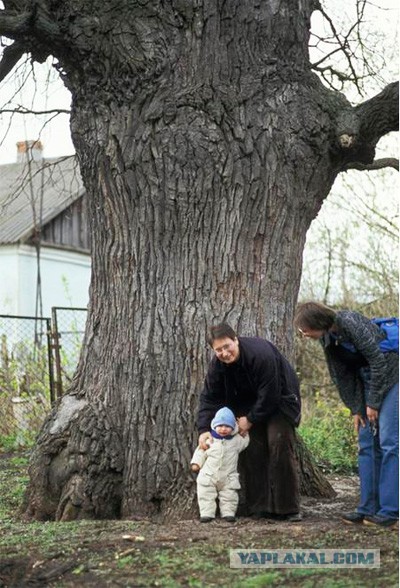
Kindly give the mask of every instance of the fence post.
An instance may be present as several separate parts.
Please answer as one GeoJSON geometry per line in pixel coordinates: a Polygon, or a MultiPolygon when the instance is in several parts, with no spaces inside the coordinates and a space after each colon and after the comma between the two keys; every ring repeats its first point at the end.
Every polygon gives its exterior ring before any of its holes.
{"type": "Polygon", "coordinates": [[[55,368],[56,377],[54,383],[57,398],[61,398],[63,393],[62,384],[61,363],[60,350],[61,346],[59,341],[60,337],[60,334],[58,330],[57,317],[56,307],[52,307],[52,340],[53,342],[51,346],[54,351],[55,364],[55,368]]]}
{"type": "Polygon", "coordinates": [[[54,363],[52,342],[51,319],[46,318],[46,327],[47,341],[48,359],[49,379],[50,397],[50,401],[52,406],[56,399],[54,377],[54,363]]]}

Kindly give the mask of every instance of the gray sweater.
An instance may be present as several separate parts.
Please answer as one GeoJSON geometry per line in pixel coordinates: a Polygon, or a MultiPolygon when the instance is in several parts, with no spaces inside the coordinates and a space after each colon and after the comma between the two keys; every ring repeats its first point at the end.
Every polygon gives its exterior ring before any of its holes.
{"type": "Polygon", "coordinates": [[[364,414],[366,406],[379,410],[382,402],[387,393],[399,381],[399,354],[395,352],[381,353],[379,346],[379,342],[386,337],[381,329],[360,313],[353,311],[344,310],[336,313],[335,323],[337,339],[332,338],[329,334],[320,339],[324,350],[329,371],[333,381],[338,389],[341,399],[353,414],[359,413],[364,414]],[[344,350],[339,342],[348,342],[353,344],[358,353],[353,354],[344,350]],[[364,368],[369,369],[369,386],[365,387],[361,374],[364,368]]]}

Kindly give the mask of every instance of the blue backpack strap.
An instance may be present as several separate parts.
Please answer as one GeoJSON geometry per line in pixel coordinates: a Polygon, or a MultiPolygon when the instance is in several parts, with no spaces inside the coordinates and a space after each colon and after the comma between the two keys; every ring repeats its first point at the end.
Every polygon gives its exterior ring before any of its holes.
{"type": "Polygon", "coordinates": [[[340,345],[350,352],[355,353],[357,352],[357,350],[353,344],[349,342],[343,341],[341,341],[339,337],[334,333],[329,332],[329,334],[332,340],[334,341],[335,345],[340,345]]]}

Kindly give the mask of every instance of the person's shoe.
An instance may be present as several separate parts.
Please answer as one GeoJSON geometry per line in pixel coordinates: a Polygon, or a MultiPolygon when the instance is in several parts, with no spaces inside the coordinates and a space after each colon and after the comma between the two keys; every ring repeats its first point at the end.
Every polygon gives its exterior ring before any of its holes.
{"type": "Polygon", "coordinates": [[[299,512],[297,513],[292,513],[284,516],[284,520],[288,522],[298,522],[302,521],[303,517],[301,513],[299,512]]]}
{"type": "Polygon", "coordinates": [[[373,515],[375,516],[368,516],[364,517],[364,524],[369,525],[374,525],[382,527],[391,527],[397,524],[399,520],[391,518],[378,515],[373,515]]]}
{"type": "Polygon", "coordinates": [[[269,512],[265,511],[259,511],[255,512],[250,515],[252,519],[256,520],[263,519],[271,518],[272,516],[269,512]]]}
{"type": "Polygon", "coordinates": [[[208,523],[214,520],[214,518],[212,517],[203,516],[205,517],[200,517],[200,522],[203,523],[208,523]]]}
{"type": "Polygon", "coordinates": [[[272,513],[268,513],[268,517],[266,518],[269,518],[275,521],[290,522],[300,522],[303,518],[302,514],[299,512],[295,513],[282,514],[272,513]]]}
{"type": "Polygon", "coordinates": [[[234,516],[226,516],[222,517],[223,520],[227,522],[232,523],[236,522],[236,517],[234,516]]]}
{"type": "Polygon", "coordinates": [[[346,524],[362,524],[364,520],[365,517],[366,516],[356,511],[355,512],[351,512],[343,515],[341,517],[342,521],[346,524]]]}

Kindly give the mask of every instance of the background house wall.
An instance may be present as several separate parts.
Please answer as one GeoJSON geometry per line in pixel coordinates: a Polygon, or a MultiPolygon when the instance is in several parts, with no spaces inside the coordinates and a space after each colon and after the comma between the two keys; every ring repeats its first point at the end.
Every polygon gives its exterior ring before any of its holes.
{"type": "MultiPolygon", "coordinates": [[[[40,258],[40,269],[43,312],[38,314],[44,316],[50,316],[52,306],[78,307],[86,307],[89,299],[88,291],[91,271],[90,256],[86,254],[68,250],[57,249],[52,247],[41,247],[40,258]]],[[[36,316],[37,285],[37,261],[35,248],[24,244],[0,247],[0,314],[8,314],[24,316],[36,316]]]]}
{"type": "Polygon", "coordinates": [[[75,157],[66,157],[44,161],[42,156],[43,144],[39,141],[22,141],[17,144],[17,163],[0,166],[0,314],[27,316],[50,316],[52,307],[86,307],[88,302],[88,291],[91,271],[90,246],[85,192],[75,157]],[[38,280],[40,276],[41,305],[38,293],[38,280]]]}

